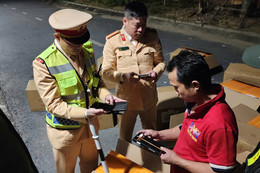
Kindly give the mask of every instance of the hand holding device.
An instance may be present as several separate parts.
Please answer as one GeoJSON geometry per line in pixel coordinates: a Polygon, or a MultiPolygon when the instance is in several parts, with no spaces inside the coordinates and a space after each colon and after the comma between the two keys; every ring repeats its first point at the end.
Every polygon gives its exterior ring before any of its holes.
{"type": "Polygon", "coordinates": [[[116,102],[112,105],[111,105],[104,103],[98,102],[96,102],[92,104],[91,108],[102,109],[108,113],[108,114],[113,113],[114,113],[120,114],[125,113],[123,112],[127,110],[128,102],[116,102]]]}
{"type": "Polygon", "coordinates": [[[153,140],[153,139],[148,137],[141,133],[140,133],[136,135],[132,140],[138,144],[140,148],[142,148],[155,154],[159,156],[162,154],[166,153],[159,148],[161,147],[166,147],[164,146],[158,142],[153,140]]]}
{"type": "Polygon", "coordinates": [[[151,76],[149,73],[147,74],[141,74],[137,76],[142,79],[145,78],[150,78],[151,76]]]}

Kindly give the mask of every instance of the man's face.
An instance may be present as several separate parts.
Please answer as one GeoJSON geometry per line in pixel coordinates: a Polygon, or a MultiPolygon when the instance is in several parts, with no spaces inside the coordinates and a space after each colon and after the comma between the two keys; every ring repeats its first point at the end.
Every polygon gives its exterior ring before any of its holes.
{"type": "Polygon", "coordinates": [[[59,36],[59,43],[61,47],[67,54],[72,55],[78,55],[81,50],[82,46],[82,43],[81,45],[79,44],[74,44],[59,36]]]}
{"type": "Polygon", "coordinates": [[[185,101],[183,102],[194,102],[195,97],[194,97],[196,93],[196,89],[193,87],[186,88],[184,84],[177,81],[178,77],[177,79],[177,69],[176,67],[173,71],[168,74],[168,76],[170,83],[175,89],[175,91],[178,96],[179,97],[185,101]]]}
{"type": "Polygon", "coordinates": [[[125,31],[135,40],[139,40],[143,35],[145,31],[146,27],[146,24],[147,18],[128,18],[124,17],[123,19],[123,23],[125,27],[125,31]]]}

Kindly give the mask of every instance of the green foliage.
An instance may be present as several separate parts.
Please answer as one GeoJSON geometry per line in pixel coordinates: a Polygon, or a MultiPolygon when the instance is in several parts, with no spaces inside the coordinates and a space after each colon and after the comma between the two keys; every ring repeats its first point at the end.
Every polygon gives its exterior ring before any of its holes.
{"type": "MultiPolygon", "coordinates": [[[[164,1],[165,0],[136,0],[145,3],[147,7],[149,12],[152,14],[158,14],[165,11],[165,7],[166,9],[168,11],[167,9],[172,8],[188,8],[197,4],[197,1],[195,0],[176,0],[178,1],[170,0],[166,0],[166,4],[165,6],[163,5],[164,1]]],[[[134,0],[71,0],[71,1],[83,3],[88,4],[99,4],[106,7],[110,7],[121,6],[123,7],[129,2],[134,0]]]]}
{"type": "Polygon", "coordinates": [[[124,6],[131,0],[92,0],[92,2],[95,2],[99,4],[102,4],[108,7],[120,6],[124,6]]]}

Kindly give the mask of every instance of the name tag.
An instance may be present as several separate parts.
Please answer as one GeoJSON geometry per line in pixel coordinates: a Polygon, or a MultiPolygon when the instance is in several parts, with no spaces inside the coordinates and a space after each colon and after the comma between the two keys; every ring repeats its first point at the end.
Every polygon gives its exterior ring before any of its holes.
{"type": "Polygon", "coordinates": [[[129,49],[128,45],[127,47],[120,47],[119,50],[120,51],[130,50],[129,49]]]}

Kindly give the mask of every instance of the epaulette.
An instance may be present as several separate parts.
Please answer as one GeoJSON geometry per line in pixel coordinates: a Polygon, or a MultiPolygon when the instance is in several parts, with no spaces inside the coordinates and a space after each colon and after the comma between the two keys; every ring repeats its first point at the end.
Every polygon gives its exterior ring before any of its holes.
{"type": "Polygon", "coordinates": [[[106,36],[106,39],[109,39],[116,35],[120,33],[120,30],[118,30],[106,36]]]}
{"type": "Polygon", "coordinates": [[[56,51],[57,48],[56,47],[53,43],[51,46],[50,46],[44,51],[39,55],[38,54],[37,58],[42,58],[43,59],[47,57],[55,51],[56,51]]]}

